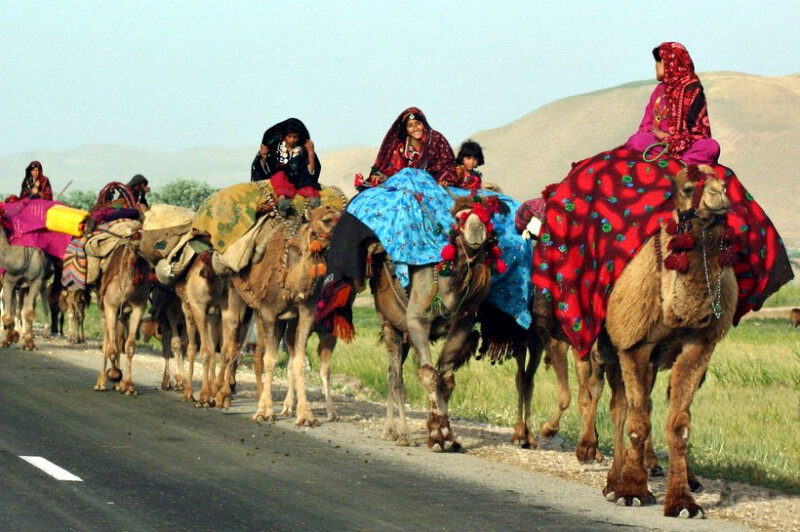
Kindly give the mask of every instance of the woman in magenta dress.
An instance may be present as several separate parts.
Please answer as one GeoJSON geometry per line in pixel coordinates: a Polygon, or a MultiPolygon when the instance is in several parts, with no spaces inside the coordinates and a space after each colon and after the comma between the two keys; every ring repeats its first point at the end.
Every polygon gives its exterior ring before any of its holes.
{"type": "Polygon", "coordinates": [[[660,82],[653,91],[638,131],[628,139],[625,148],[641,152],[649,151],[645,155],[650,159],[665,149],[670,156],[687,164],[712,164],[717,162],[720,152],[720,145],[712,138],[708,113],[703,87],[694,70],[694,64],[685,47],[678,42],[666,42],[653,49],[653,55],[656,62],[656,79],[660,82]]]}

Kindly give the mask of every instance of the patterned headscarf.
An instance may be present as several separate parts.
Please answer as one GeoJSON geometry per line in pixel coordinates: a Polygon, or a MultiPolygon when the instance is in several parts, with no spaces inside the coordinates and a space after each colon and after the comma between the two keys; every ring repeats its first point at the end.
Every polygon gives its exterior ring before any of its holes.
{"type": "Polygon", "coordinates": [[[687,50],[682,44],[675,42],[664,42],[658,48],[664,67],[664,76],[663,80],[671,122],[670,129],[670,153],[677,156],[684,152],[694,140],[711,137],[710,126],[704,96],[702,102],[695,102],[698,92],[703,90],[698,77],[695,72],[694,64],[687,50]],[[693,122],[690,129],[688,122],[689,111],[695,103],[693,122]]]}
{"type": "Polygon", "coordinates": [[[387,176],[391,176],[398,171],[392,164],[392,158],[398,148],[407,138],[406,125],[409,119],[414,119],[423,123],[424,131],[421,141],[421,156],[414,167],[427,170],[437,181],[447,184],[455,183],[455,156],[451,147],[443,135],[431,128],[425,116],[418,107],[410,107],[402,112],[393,123],[384,138],[378,153],[373,169],[387,176]]]}

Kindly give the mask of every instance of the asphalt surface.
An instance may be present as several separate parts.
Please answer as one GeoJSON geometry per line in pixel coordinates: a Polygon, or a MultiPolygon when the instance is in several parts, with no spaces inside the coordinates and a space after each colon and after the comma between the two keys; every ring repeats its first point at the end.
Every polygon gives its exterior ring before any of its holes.
{"type": "Polygon", "coordinates": [[[288,419],[274,424],[255,424],[248,418],[255,406],[241,403],[226,414],[213,409],[198,409],[179,402],[177,394],[155,389],[161,375],[134,370],[141,395],[134,397],[92,390],[101,359],[97,356],[66,349],[53,349],[51,355],[0,349],[0,530],[297,530],[314,527],[329,530],[602,530],[627,528],[670,529],[688,524],[658,516],[660,509],[618,509],[592,490],[556,479],[524,474],[514,469],[457,453],[432,453],[420,448],[397,448],[349,423],[327,423],[316,429],[298,429],[288,419]],[[81,478],[82,482],[59,481],[18,457],[41,456],[81,478]],[[585,506],[576,500],[587,496],[585,506]]]}

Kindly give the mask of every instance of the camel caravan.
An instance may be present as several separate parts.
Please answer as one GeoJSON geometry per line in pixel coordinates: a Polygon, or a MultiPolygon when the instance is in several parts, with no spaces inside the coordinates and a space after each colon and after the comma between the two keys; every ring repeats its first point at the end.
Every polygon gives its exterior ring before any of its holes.
{"type": "MultiPolygon", "coordinates": [[[[403,365],[412,349],[418,362],[417,376],[427,396],[426,443],[429,448],[460,449],[447,405],[456,387],[456,371],[471,359],[516,360],[517,418],[511,442],[536,449],[538,437],[553,437],[570,402],[567,352],[575,358],[582,429],[575,456],[583,463],[603,460],[594,423],[605,380],[611,389],[611,416],[614,423],[613,459],[603,494],[619,505],[638,506],[656,502],[648,489],[648,476],[663,475],[651,443],[650,397],[659,370],[671,369],[666,437],[670,452],[664,515],[686,517],[704,516],[690,493],[703,488],[689,468],[686,451],[691,431],[690,404],[705,375],[711,355],[730,328],[793,277],[786,251],[771,221],[731,170],[717,162],[709,134],[689,136],[685,117],[669,109],[678,126],[657,134],[645,127],[621,146],[575,163],[566,177],[523,204],[505,194],[475,170],[484,162],[481,146],[470,140],[456,152],[417,107],[403,110],[388,130],[369,175],[355,175],[356,196],[349,198],[338,188],[320,185],[321,165],[305,125],[293,118],[267,129],[251,168],[251,180],[216,191],[196,210],[147,202],[141,175],[126,185],[114,182],[103,188],[91,213],[67,208],[46,195],[41,165],[33,165],[28,193],[3,204],[0,265],[3,269],[3,347],[18,342],[13,310],[21,309],[23,349],[33,349],[33,306],[48,276],[57,271],[55,292],[69,321],[69,341],[85,341],[81,323],[92,292],[102,313],[102,366],[93,388],[134,395],[133,362],[137,333],[161,338],[164,369],[161,389],[179,391],[181,400],[199,406],[231,407],[240,355],[251,325],[258,331],[253,361],[258,399],[253,421],[275,421],[272,384],[282,341],[288,350],[288,389],[279,416],[294,416],[297,426],[319,424],[306,396],[306,347],[310,335],[317,334],[327,421],[337,420],[330,379],[331,356],[356,336],[353,307],[357,294],[370,290],[388,360],[388,392],[383,437],[403,446],[415,442],[407,423],[403,365]],[[533,378],[542,360],[554,369],[559,386],[556,411],[538,430],[530,425],[533,378]],[[198,353],[202,367],[198,390],[194,373],[198,353]],[[441,340],[441,351],[435,359],[431,344],[441,340]]],[[[662,44],[657,59],[667,71],[690,65],[685,49],[675,43],[662,44]]],[[[669,80],[659,90],[672,91],[669,80]]]]}

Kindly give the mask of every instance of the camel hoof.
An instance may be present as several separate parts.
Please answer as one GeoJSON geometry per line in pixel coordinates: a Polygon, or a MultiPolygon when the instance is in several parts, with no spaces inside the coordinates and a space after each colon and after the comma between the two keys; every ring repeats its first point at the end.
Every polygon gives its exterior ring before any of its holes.
{"type": "Polygon", "coordinates": [[[315,418],[311,417],[309,418],[301,417],[296,420],[295,425],[300,426],[319,427],[319,422],[315,418]]]}
{"type": "Polygon", "coordinates": [[[194,402],[195,400],[191,394],[184,394],[180,397],[180,401],[183,402],[194,402]]]}
{"type": "Polygon", "coordinates": [[[291,417],[293,414],[293,408],[290,406],[284,406],[279,414],[279,416],[284,417],[291,417]]]}
{"type": "Polygon", "coordinates": [[[277,420],[274,414],[268,414],[261,412],[257,412],[252,417],[253,421],[259,422],[261,421],[273,423],[277,420]]]}
{"type": "Polygon", "coordinates": [[[664,476],[664,472],[663,468],[659,465],[656,465],[649,468],[648,467],[648,472],[651,478],[652,477],[662,477],[664,476]]]}
{"type": "Polygon", "coordinates": [[[691,510],[684,508],[679,512],[678,517],[684,519],[688,519],[697,517],[701,519],[705,519],[705,515],[702,509],[698,508],[696,513],[692,514],[691,510]]]}
{"type": "Polygon", "coordinates": [[[399,436],[395,441],[395,446],[402,447],[407,447],[411,446],[411,443],[408,438],[404,436],[399,436]]]}
{"type": "Polygon", "coordinates": [[[614,502],[615,500],[615,492],[611,491],[606,494],[605,497],[608,502],[614,502]]]}
{"type": "Polygon", "coordinates": [[[342,419],[335,413],[329,413],[327,416],[327,421],[330,422],[334,422],[339,421],[342,419]]]}
{"type": "Polygon", "coordinates": [[[394,429],[387,429],[385,430],[384,430],[381,436],[383,440],[390,441],[395,441],[398,439],[398,435],[394,429]]]}

